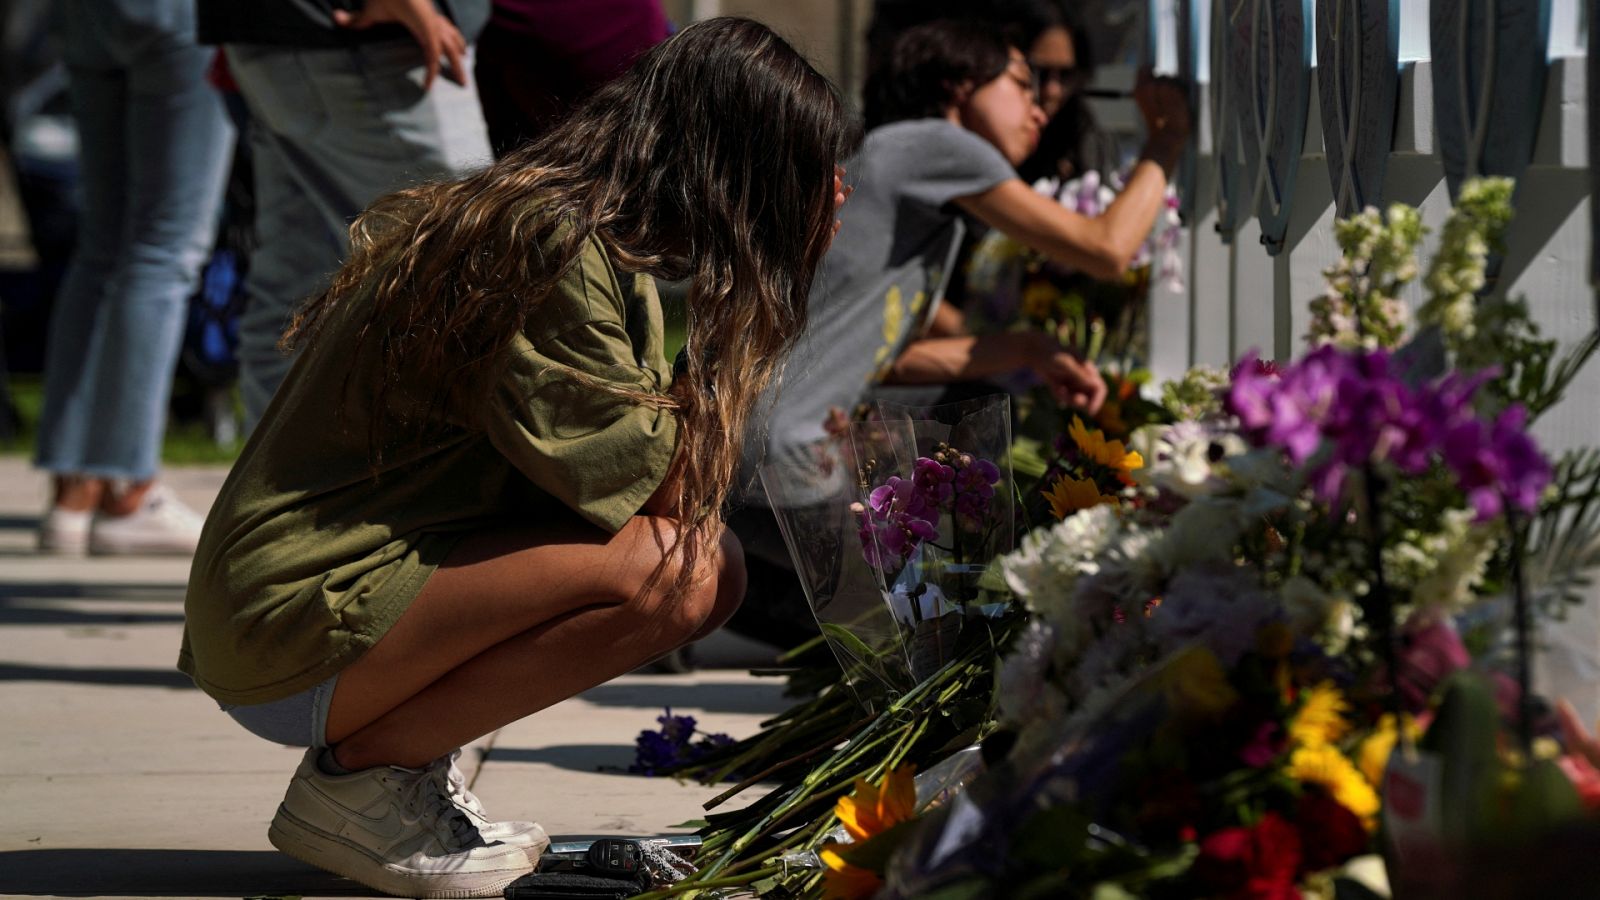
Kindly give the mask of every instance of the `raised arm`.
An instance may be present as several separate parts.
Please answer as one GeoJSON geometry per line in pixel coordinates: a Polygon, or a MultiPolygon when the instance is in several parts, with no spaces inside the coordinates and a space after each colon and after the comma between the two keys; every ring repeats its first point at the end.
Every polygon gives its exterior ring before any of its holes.
{"type": "Polygon", "coordinates": [[[1121,277],[1164,206],[1166,186],[1188,139],[1190,123],[1186,96],[1180,83],[1171,79],[1156,79],[1143,72],[1134,95],[1146,120],[1149,137],[1124,189],[1102,215],[1092,218],[1069,211],[1053,200],[1037,193],[1019,179],[1008,180],[980,194],[955,199],[955,203],[968,213],[1031,248],[1101,279],[1121,277]]]}

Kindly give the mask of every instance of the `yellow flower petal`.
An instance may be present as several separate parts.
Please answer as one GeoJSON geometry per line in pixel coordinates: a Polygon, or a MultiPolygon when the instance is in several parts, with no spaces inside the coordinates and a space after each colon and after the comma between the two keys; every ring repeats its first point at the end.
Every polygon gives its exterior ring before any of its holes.
{"type": "Polygon", "coordinates": [[[891,770],[886,776],[879,794],[878,807],[880,824],[886,830],[915,817],[916,793],[914,778],[915,766],[905,765],[891,770]]]}
{"type": "Polygon", "coordinates": [[[1350,709],[1342,693],[1330,681],[1324,681],[1306,690],[1303,695],[1301,706],[1288,727],[1289,734],[1297,743],[1306,746],[1317,746],[1336,742],[1348,732],[1350,727],[1345,715],[1350,709]]]}
{"type": "Polygon", "coordinates": [[[1101,494],[1092,480],[1065,476],[1055,481],[1050,490],[1042,493],[1049,499],[1053,515],[1059,520],[1064,519],[1073,513],[1105,503],[1114,503],[1116,499],[1101,494]]]}
{"type": "Polygon", "coordinates": [[[821,856],[830,868],[824,873],[822,897],[826,900],[865,900],[874,896],[882,886],[882,879],[870,870],[850,865],[831,852],[824,850],[821,856]],[[840,865],[836,869],[833,862],[829,862],[830,855],[840,865]]]}
{"type": "Polygon", "coordinates": [[[1376,791],[1355,765],[1334,746],[1325,744],[1314,746],[1302,746],[1292,752],[1287,770],[1288,776],[1303,783],[1321,785],[1338,802],[1360,818],[1369,831],[1375,828],[1380,801],[1376,791]]]}

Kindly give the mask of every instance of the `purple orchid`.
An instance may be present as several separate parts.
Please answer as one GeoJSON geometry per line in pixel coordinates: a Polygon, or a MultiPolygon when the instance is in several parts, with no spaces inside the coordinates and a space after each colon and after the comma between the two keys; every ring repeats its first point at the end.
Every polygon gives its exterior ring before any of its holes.
{"type": "Polygon", "coordinates": [[[852,505],[858,519],[858,534],[867,564],[879,569],[904,563],[922,542],[938,539],[938,517],[944,512],[951,512],[959,526],[968,531],[980,531],[989,514],[1001,474],[999,468],[991,461],[943,448],[933,457],[918,457],[910,479],[891,476],[869,494],[866,503],[852,505]]]}
{"type": "Polygon", "coordinates": [[[1255,444],[1280,447],[1295,466],[1319,459],[1307,476],[1318,498],[1331,503],[1339,500],[1348,469],[1376,462],[1390,465],[1405,475],[1421,475],[1442,457],[1482,520],[1502,514],[1507,501],[1527,513],[1536,510],[1539,494],[1551,479],[1551,468],[1524,429],[1526,413],[1514,406],[1492,423],[1479,419],[1471,403],[1478,388],[1494,374],[1493,370],[1466,375],[1455,373],[1435,383],[1412,387],[1399,376],[1387,351],[1347,351],[1325,344],[1296,364],[1271,375],[1247,359],[1236,366],[1226,405],[1239,420],[1243,435],[1255,444]]]}

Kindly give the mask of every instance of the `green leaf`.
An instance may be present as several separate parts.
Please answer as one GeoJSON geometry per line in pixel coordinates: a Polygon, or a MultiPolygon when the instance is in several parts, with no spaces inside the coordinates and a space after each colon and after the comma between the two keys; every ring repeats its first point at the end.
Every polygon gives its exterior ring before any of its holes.
{"type": "Polygon", "coordinates": [[[1452,675],[1447,681],[1437,716],[1420,743],[1421,748],[1441,755],[1443,763],[1440,781],[1441,819],[1446,837],[1454,839],[1492,838],[1497,830],[1499,784],[1501,771],[1496,749],[1499,726],[1499,714],[1492,687],[1483,675],[1464,671],[1452,675]]]}
{"type": "Polygon", "coordinates": [[[920,821],[913,819],[898,824],[862,842],[848,845],[838,845],[835,849],[844,860],[854,866],[870,870],[880,875],[884,873],[890,858],[905,840],[913,834],[920,821]]]}
{"type": "Polygon", "coordinates": [[[844,649],[854,658],[863,662],[870,662],[880,655],[869,647],[869,646],[846,627],[830,623],[823,623],[821,627],[822,632],[828,639],[844,649]]]}
{"type": "Polygon", "coordinates": [[[704,819],[692,819],[666,827],[670,829],[686,829],[697,830],[705,828],[709,825],[708,821],[704,819]]]}
{"type": "Polygon", "coordinates": [[[1536,839],[1545,832],[1580,819],[1584,816],[1583,805],[1571,781],[1553,760],[1535,760],[1522,773],[1522,778],[1513,793],[1510,806],[1510,831],[1514,835],[1529,839],[1536,839]]]}
{"type": "Polygon", "coordinates": [[[1048,467],[1047,461],[1042,442],[1034,438],[1025,436],[1014,439],[1011,449],[1011,464],[1014,475],[1021,478],[1036,479],[1042,477],[1048,467]]]}

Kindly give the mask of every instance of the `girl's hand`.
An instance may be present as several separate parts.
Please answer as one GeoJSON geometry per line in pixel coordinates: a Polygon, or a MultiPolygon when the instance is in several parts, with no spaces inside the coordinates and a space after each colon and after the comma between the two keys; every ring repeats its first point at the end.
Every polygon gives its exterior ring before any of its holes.
{"type": "Polygon", "coordinates": [[[1108,389],[1096,366],[1088,360],[1083,360],[1063,349],[1048,335],[1039,333],[1030,367],[1044,382],[1060,405],[1082,408],[1091,415],[1099,413],[1107,396],[1108,389]]]}
{"type": "Polygon", "coordinates": [[[1182,81],[1171,77],[1154,77],[1149,69],[1140,69],[1134,93],[1135,100],[1145,121],[1150,144],[1170,153],[1179,154],[1191,134],[1192,125],[1187,93],[1182,81]]]}
{"type": "MultiPolygon", "coordinates": [[[[833,197],[834,211],[836,216],[855,189],[852,187],[844,187],[843,180],[846,171],[842,166],[836,165],[834,170],[833,189],[833,197]]],[[[842,220],[836,217],[831,234],[836,237],[842,226],[842,220]]]]}
{"type": "Polygon", "coordinates": [[[441,56],[448,62],[443,70],[445,77],[458,85],[466,85],[465,55],[467,43],[452,21],[437,10],[431,0],[366,0],[358,13],[337,9],[333,11],[334,23],[343,29],[361,30],[382,23],[399,23],[409,31],[422,49],[426,68],[423,89],[428,90],[441,70],[441,56]]]}

